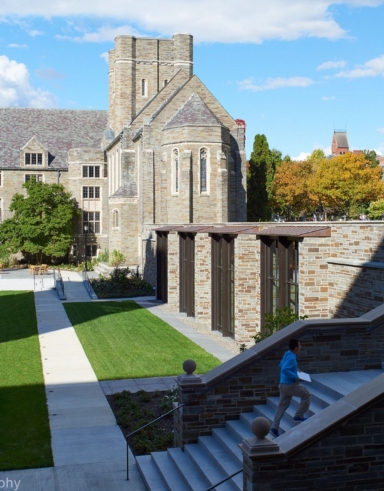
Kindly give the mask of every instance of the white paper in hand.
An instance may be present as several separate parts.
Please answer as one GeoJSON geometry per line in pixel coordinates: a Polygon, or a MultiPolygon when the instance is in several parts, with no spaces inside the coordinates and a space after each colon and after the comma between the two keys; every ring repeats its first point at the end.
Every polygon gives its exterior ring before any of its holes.
{"type": "Polygon", "coordinates": [[[298,372],[299,379],[309,382],[311,382],[311,378],[309,374],[306,373],[301,371],[298,371],[298,372]]]}

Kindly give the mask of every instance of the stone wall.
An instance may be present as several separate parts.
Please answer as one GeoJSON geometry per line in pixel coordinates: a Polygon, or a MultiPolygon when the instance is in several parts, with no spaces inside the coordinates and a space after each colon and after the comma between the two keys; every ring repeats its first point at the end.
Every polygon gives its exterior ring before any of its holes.
{"type": "Polygon", "coordinates": [[[284,491],[288,490],[307,491],[325,490],[330,491],[340,491],[344,490],[353,491],[370,491],[383,489],[384,454],[384,436],[382,430],[384,419],[384,394],[380,399],[354,417],[344,422],[338,427],[302,450],[288,456],[284,454],[269,456],[260,456],[256,460],[244,455],[244,491],[284,491]]]}
{"type": "Polygon", "coordinates": [[[249,346],[255,343],[252,338],[260,329],[260,282],[259,278],[260,270],[259,262],[260,248],[260,242],[256,240],[255,235],[239,234],[235,241],[235,339],[239,344],[244,343],[249,346]]]}
{"type": "Polygon", "coordinates": [[[201,381],[183,386],[179,382],[179,392],[180,402],[188,402],[175,416],[175,441],[177,446],[196,442],[199,436],[210,434],[213,428],[224,427],[226,420],[237,419],[242,412],[251,412],[254,405],[266,403],[267,397],[279,395],[279,362],[288,348],[289,339],[294,337],[299,338],[302,346],[299,360],[300,368],[307,373],[321,373],[328,372],[373,369],[381,368],[381,364],[384,359],[384,307],[380,307],[374,312],[355,320],[342,319],[338,320],[319,320],[297,321],[273,336],[252,347],[203,376],[201,381]]]}

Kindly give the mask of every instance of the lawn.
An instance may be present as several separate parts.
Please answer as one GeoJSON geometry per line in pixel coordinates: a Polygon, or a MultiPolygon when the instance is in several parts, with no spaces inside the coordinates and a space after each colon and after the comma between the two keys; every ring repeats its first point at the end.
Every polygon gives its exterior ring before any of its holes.
{"type": "Polygon", "coordinates": [[[183,373],[182,365],[185,360],[191,358],[195,360],[197,365],[196,373],[204,373],[219,365],[220,361],[174,329],[166,323],[132,301],[123,302],[73,303],[64,303],[65,308],[70,319],[83,346],[87,356],[99,380],[108,380],[130,378],[140,378],[176,375],[183,373]]]}
{"type": "Polygon", "coordinates": [[[0,470],[6,470],[52,466],[53,462],[48,414],[37,328],[34,300],[33,292],[18,292],[0,291],[0,374],[0,470]]]}

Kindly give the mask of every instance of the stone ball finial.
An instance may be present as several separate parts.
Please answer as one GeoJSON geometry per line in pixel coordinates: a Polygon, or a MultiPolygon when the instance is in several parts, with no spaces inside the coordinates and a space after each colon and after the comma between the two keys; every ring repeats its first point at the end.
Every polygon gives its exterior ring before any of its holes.
{"type": "Polygon", "coordinates": [[[251,430],[258,440],[263,440],[268,434],[270,430],[270,424],[269,420],[264,417],[257,417],[252,421],[251,426],[251,430]]]}
{"type": "Polygon", "coordinates": [[[183,369],[188,375],[192,375],[193,373],[196,369],[196,363],[195,361],[191,359],[188,359],[184,361],[183,365],[183,369]]]}

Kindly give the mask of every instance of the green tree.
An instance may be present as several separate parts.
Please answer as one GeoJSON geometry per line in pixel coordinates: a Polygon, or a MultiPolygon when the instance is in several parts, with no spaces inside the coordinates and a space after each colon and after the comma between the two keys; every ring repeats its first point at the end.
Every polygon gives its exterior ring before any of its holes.
{"type": "Polygon", "coordinates": [[[370,218],[374,220],[378,220],[382,219],[382,216],[384,216],[384,199],[380,199],[376,201],[372,201],[369,206],[368,209],[367,213],[369,217],[370,218]]]}
{"type": "Polygon", "coordinates": [[[23,185],[28,196],[18,193],[13,196],[9,210],[14,212],[13,217],[4,221],[0,226],[0,241],[3,247],[11,253],[21,252],[33,255],[36,262],[40,263],[43,255],[54,258],[62,257],[66,255],[72,242],[74,219],[80,215],[76,202],[61,184],[48,184],[31,180],[23,185]]]}
{"type": "Polygon", "coordinates": [[[278,156],[274,149],[272,158],[266,136],[258,133],[255,137],[253,148],[247,174],[247,207],[248,221],[263,221],[270,220],[271,214],[268,202],[269,197],[267,193],[271,192],[274,173],[274,165],[276,165],[276,160],[278,156]]]}
{"type": "Polygon", "coordinates": [[[375,151],[373,150],[368,150],[366,149],[362,151],[365,156],[367,161],[368,161],[371,163],[371,167],[374,168],[378,166],[379,166],[379,162],[377,159],[377,155],[375,151]]]}

